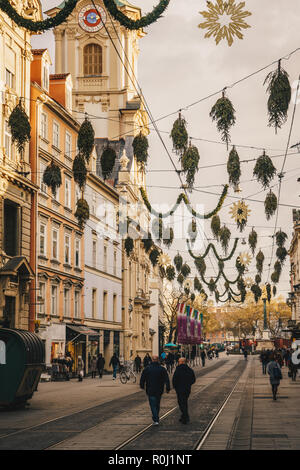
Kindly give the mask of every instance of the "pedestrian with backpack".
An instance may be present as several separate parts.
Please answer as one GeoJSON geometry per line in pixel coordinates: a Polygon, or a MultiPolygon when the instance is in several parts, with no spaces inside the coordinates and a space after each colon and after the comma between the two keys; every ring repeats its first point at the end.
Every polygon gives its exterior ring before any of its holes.
{"type": "Polygon", "coordinates": [[[273,353],[270,357],[270,362],[268,363],[267,370],[268,375],[269,373],[270,379],[270,383],[272,387],[273,399],[274,400],[278,399],[277,398],[277,394],[278,388],[280,384],[280,380],[282,379],[282,375],[280,366],[276,357],[273,353]]]}

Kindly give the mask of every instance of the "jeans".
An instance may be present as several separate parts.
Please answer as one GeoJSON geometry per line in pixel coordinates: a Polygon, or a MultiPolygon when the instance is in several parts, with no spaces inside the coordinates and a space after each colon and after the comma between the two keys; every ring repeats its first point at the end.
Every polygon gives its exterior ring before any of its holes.
{"type": "Polygon", "coordinates": [[[161,395],[156,395],[158,396],[148,396],[150,406],[152,414],[152,418],[154,422],[159,422],[159,415],[160,407],[161,395]]]}
{"type": "Polygon", "coordinates": [[[116,378],[118,368],[117,364],[116,366],[113,366],[113,378],[116,378]]]}
{"type": "Polygon", "coordinates": [[[263,374],[266,374],[267,364],[268,363],[262,363],[262,370],[263,374]]]}
{"type": "Polygon", "coordinates": [[[181,421],[185,423],[189,422],[188,407],[188,401],[189,393],[181,392],[182,393],[177,393],[177,397],[179,408],[182,414],[181,421]]]}

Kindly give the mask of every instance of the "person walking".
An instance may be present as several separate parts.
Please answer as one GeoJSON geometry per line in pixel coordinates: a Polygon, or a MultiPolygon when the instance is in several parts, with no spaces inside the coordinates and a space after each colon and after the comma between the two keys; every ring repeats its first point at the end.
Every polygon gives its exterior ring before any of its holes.
{"type": "Polygon", "coordinates": [[[280,366],[275,355],[273,353],[270,358],[270,362],[268,364],[267,368],[267,372],[270,376],[270,382],[272,387],[273,399],[273,400],[277,400],[277,395],[278,387],[280,384],[280,380],[282,379],[282,375],[280,366]]]}
{"type": "Polygon", "coordinates": [[[247,360],[248,353],[247,349],[244,349],[243,353],[245,361],[246,360],[247,360]]]}
{"type": "Polygon", "coordinates": [[[96,356],[93,356],[91,359],[90,365],[91,369],[91,378],[96,378],[97,363],[97,359],[96,356]]]}
{"type": "Polygon", "coordinates": [[[98,355],[97,362],[96,366],[99,374],[99,378],[101,379],[103,374],[105,362],[105,360],[101,353],[98,355]]]}
{"type": "Polygon", "coordinates": [[[205,366],[206,354],[204,349],[203,349],[200,354],[202,365],[203,368],[205,366]]]}
{"type": "Polygon", "coordinates": [[[140,357],[137,353],[137,355],[134,360],[135,368],[136,372],[139,373],[140,373],[141,369],[141,362],[142,362],[140,357]]]}
{"type": "Polygon", "coordinates": [[[152,362],[143,370],[140,381],[140,388],[143,390],[146,384],[146,393],[148,397],[149,402],[152,414],[153,424],[158,426],[159,422],[160,401],[166,385],[166,392],[169,393],[170,389],[170,383],[168,374],[165,368],[160,365],[158,356],[152,356],[152,362]]]}
{"type": "Polygon", "coordinates": [[[216,349],[215,354],[215,355],[218,360],[219,356],[219,351],[220,350],[216,349]]]}
{"type": "Polygon", "coordinates": [[[182,415],[179,421],[184,424],[186,424],[190,421],[188,411],[188,399],[191,392],[191,387],[195,382],[196,380],[194,372],[186,363],[186,358],[180,358],[177,366],[173,376],[172,383],[177,395],[177,399],[180,410],[182,415]]]}
{"type": "Polygon", "coordinates": [[[149,354],[150,353],[147,353],[144,358],[143,363],[144,368],[146,368],[151,362],[151,358],[149,354]]]}
{"type": "Polygon", "coordinates": [[[82,382],[84,375],[84,362],[81,356],[78,356],[77,367],[77,369],[78,381],[82,382]]]}
{"type": "Polygon", "coordinates": [[[114,353],[110,361],[109,366],[112,366],[113,370],[113,380],[117,379],[116,378],[117,371],[119,366],[120,366],[120,362],[116,354],[117,353],[114,353]]]}
{"type": "Polygon", "coordinates": [[[267,365],[269,361],[268,355],[265,350],[262,350],[261,354],[260,355],[260,360],[262,364],[262,371],[263,375],[266,375],[267,367],[267,365]]]}

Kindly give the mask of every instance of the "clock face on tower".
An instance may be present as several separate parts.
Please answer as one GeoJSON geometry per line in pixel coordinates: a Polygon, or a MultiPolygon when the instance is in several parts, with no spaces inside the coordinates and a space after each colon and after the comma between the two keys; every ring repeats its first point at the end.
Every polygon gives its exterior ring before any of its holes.
{"type": "Polygon", "coordinates": [[[79,13],[79,19],[78,21],[81,28],[88,32],[96,32],[100,30],[104,25],[106,21],[106,13],[104,9],[96,4],[97,11],[93,5],[86,5],[79,13]]]}

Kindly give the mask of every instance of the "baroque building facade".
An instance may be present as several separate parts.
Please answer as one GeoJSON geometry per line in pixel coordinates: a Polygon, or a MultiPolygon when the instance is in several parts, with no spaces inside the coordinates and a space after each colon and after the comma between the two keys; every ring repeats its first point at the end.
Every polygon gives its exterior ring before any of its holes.
{"type": "Polygon", "coordinates": [[[291,291],[290,289],[289,299],[292,310],[292,318],[296,323],[300,323],[300,211],[295,209],[293,211],[293,221],[294,229],[290,247],[289,251],[290,261],[290,283],[291,291]]]}
{"type": "MultiPolygon", "coordinates": [[[[130,31],[111,19],[101,0],[95,1],[97,10],[89,0],[81,0],[66,22],[54,29],[56,62],[55,69],[56,74],[70,72],[73,84],[73,112],[80,121],[87,115],[92,122],[95,130],[95,176],[104,182],[101,167],[101,155],[108,145],[116,151],[117,157],[112,174],[103,184],[116,188],[121,198],[126,199],[128,206],[136,205],[141,199],[138,185],[146,186],[144,167],[138,165],[133,153],[132,143],[135,136],[141,131],[145,136],[149,133],[147,115],[137,87],[137,64],[139,51],[138,42],[144,35],[143,31],[130,31]],[[126,165],[121,165],[122,158],[127,160],[126,165]]],[[[119,350],[126,360],[133,358],[137,352],[143,357],[147,353],[152,353],[152,343],[149,331],[150,310],[151,306],[149,282],[150,265],[141,240],[135,240],[133,253],[129,259],[124,251],[124,240],[120,251],[122,258],[122,297],[121,301],[122,321],[122,333],[119,340],[119,346],[123,341],[123,347],[119,350]]],[[[118,7],[132,18],[137,19],[141,17],[141,10],[124,0],[117,0],[118,7]]],[[[91,294],[95,282],[86,280],[86,288],[91,294]]],[[[56,15],[61,6],[46,12],[50,16],[56,15]]],[[[86,248],[85,266],[89,266],[89,254],[86,248]]],[[[135,219],[142,226],[140,215],[136,214],[135,219]]],[[[110,344],[110,354],[115,349],[116,344],[110,344]]],[[[96,192],[100,202],[101,191],[100,187],[96,192]]],[[[111,331],[118,331],[120,326],[116,325],[111,331]]],[[[104,312],[100,309],[100,316],[104,319],[104,312]]],[[[98,290],[103,289],[103,279],[98,290]]],[[[121,238],[127,235],[120,233],[121,238]]],[[[105,304],[100,300],[103,309],[105,304]]]]}
{"type": "MultiPolygon", "coordinates": [[[[21,28],[17,27],[9,17],[0,10],[0,49],[1,53],[0,68],[0,100],[1,104],[0,119],[0,167],[1,171],[0,186],[0,241],[1,245],[0,256],[0,326],[23,329],[33,331],[35,327],[35,248],[32,236],[34,232],[35,208],[38,187],[33,181],[33,175],[31,171],[31,157],[28,144],[23,155],[18,152],[16,147],[12,142],[11,130],[8,124],[10,114],[20,101],[28,116],[30,111],[30,67],[32,58],[30,41],[31,33],[21,28]]],[[[42,19],[41,4],[38,0],[24,1],[13,0],[12,4],[20,15],[36,21],[42,19]]]]}

